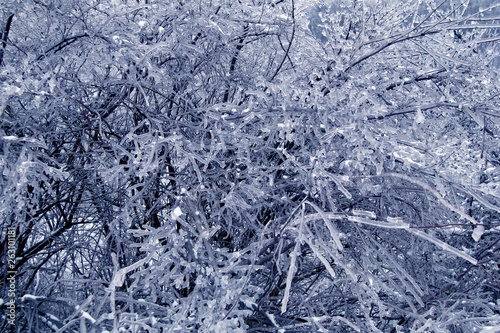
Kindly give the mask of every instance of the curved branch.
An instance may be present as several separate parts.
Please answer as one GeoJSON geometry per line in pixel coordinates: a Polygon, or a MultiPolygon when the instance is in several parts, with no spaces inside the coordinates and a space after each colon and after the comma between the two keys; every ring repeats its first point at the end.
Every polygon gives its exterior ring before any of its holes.
{"type": "Polygon", "coordinates": [[[77,40],[84,37],[89,37],[88,33],[83,33],[85,34],[77,35],[72,37],[66,38],[62,41],[46,50],[43,54],[39,55],[37,58],[38,61],[44,59],[48,53],[52,52],[55,53],[70,45],[76,41],[77,40]]]}
{"type": "Polygon", "coordinates": [[[283,66],[287,58],[289,59],[289,54],[295,35],[295,4],[294,0],[292,0],[292,9],[291,13],[292,19],[292,32],[291,37],[286,50],[284,56],[276,70],[270,79],[270,81],[273,81],[283,66]]]}
{"type": "Polygon", "coordinates": [[[82,185],[76,194],[76,199],[74,203],[67,213],[64,210],[59,201],[55,207],[60,211],[64,224],[42,240],[38,242],[22,253],[21,258],[16,263],[16,270],[20,267],[30,259],[46,248],[56,240],[60,236],[70,229],[71,229],[74,224],[74,216],[83,196],[84,188],[82,185]]]}
{"type": "Polygon", "coordinates": [[[388,42],[387,43],[372,51],[362,56],[351,64],[345,69],[345,72],[349,71],[349,70],[357,65],[379,53],[388,47],[401,42],[414,39],[425,36],[429,34],[435,34],[441,31],[437,30],[426,30],[426,31],[414,35],[406,36],[401,37],[388,42]]]}
{"type": "Polygon", "coordinates": [[[5,49],[7,44],[8,36],[13,18],[15,14],[11,14],[8,18],[6,24],[6,25],[2,33],[1,41],[0,56],[0,68],[3,64],[4,49],[5,49]]]}
{"type": "Polygon", "coordinates": [[[462,218],[472,223],[472,225],[477,225],[480,223],[475,219],[454,206],[450,203],[436,190],[426,183],[414,178],[403,174],[397,173],[391,172],[393,173],[389,173],[382,175],[385,176],[399,178],[407,181],[417,185],[428,191],[444,206],[453,212],[457,214],[462,218]]]}

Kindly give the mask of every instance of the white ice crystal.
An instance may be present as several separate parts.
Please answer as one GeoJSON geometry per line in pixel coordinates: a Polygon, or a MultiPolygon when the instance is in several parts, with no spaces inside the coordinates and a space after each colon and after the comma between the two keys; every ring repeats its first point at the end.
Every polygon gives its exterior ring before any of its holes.
{"type": "Polygon", "coordinates": [[[180,207],[177,207],[172,211],[171,216],[173,220],[175,220],[183,214],[183,213],[180,207]]]}

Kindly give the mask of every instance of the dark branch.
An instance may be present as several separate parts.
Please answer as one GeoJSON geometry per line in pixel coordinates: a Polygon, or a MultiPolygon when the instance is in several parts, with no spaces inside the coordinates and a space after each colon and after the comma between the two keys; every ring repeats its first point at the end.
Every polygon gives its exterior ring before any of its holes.
{"type": "Polygon", "coordinates": [[[6,24],[6,25],[2,33],[1,47],[0,50],[0,68],[3,64],[3,61],[4,51],[6,47],[9,33],[14,14],[11,14],[8,18],[6,24]]]}

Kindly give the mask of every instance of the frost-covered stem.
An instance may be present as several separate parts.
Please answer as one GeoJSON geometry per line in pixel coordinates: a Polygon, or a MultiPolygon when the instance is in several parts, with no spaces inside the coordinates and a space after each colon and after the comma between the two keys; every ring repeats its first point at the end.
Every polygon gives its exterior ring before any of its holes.
{"type": "Polygon", "coordinates": [[[385,49],[393,45],[404,41],[418,38],[430,34],[434,34],[440,32],[437,30],[433,30],[431,31],[425,31],[421,33],[415,35],[405,36],[397,38],[394,40],[390,41],[371,52],[362,56],[351,64],[345,69],[345,72],[349,71],[352,68],[356,66],[366,60],[372,57],[381,52],[385,49]]]}
{"type": "Polygon", "coordinates": [[[475,225],[480,223],[472,217],[455,207],[451,204],[436,190],[427,184],[421,181],[405,175],[397,173],[388,173],[383,175],[403,179],[420,186],[431,193],[437,198],[439,202],[452,211],[456,213],[461,217],[469,221],[475,225]]]}
{"type": "Polygon", "coordinates": [[[108,289],[110,300],[111,315],[113,319],[113,333],[118,332],[118,317],[116,311],[116,302],[115,281],[118,273],[118,269],[119,265],[117,257],[115,253],[111,253],[114,268],[113,279],[110,284],[108,288],[108,289]]]}
{"type": "Polygon", "coordinates": [[[335,316],[331,318],[331,319],[335,321],[340,321],[344,323],[353,329],[357,332],[361,332],[361,329],[356,325],[350,321],[343,317],[339,316],[335,316]]]}
{"type": "MultiPolygon", "coordinates": [[[[451,227],[460,226],[466,227],[470,227],[471,226],[470,224],[458,223],[452,223],[450,224],[437,225],[417,226],[410,226],[411,229],[434,229],[451,227]]],[[[487,226],[496,227],[500,226],[500,224],[489,224],[479,223],[475,225],[478,226],[487,226]]]]}
{"type": "Polygon", "coordinates": [[[465,192],[471,196],[477,201],[487,208],[496,212],[500,213],[500,207],[491,203],[485,198],[475,191],[468,189],[463,186],[457,186],[460,190],[465,192]]]}
{"type": "Polygon", "coordinates": [[[344,248],[340,240],[339,234],[341,234],[339,232],[333,225],[330,221],[327,216],[325,216],[323,211],[316,205],[308,201],[306,203],[308,204],[315,209],[322,218],[328,229],[330,233],[330,235],[334,241],[336,245],[338,250],[340,251],[344,248]]]}
{"type": "Polygon", "coordinates": [[[287,276],[286,283],[281,309],[281,313],[285,313],[287,311],[287,307],[290,295],[292,281],[296,271],[296,260],[298,255],[300,251],[300,245],[303,238],[303,227],[306,222],[304,219],[305,204],[303,202],[302,207],[301,218],[301,222],[299,226],[299,231],[296,243],[294,248],[290,256],[290,263],[287,276]]]}
{"type": "Polygon", "coordinates": [[[347,220],[360,223],[374,226],[379,227],[393,229],[407,229],[411,227],[408,223],[390,222],[375,220],[368,219],[357,216],[346,216],[347,220]]]}
{"type": "Polygon", "coordinates": [[[305,223],[316,220],[323,220],[327,219],[334,220],[338,220],[347,219],[348,221],[375,226],[378,227],[392,229],[407,229],[411,226],[407,223],[394,222],[375,220],[363,218],[359,216],[353,216],[340,213],[324,212],[322,213],[315,213],[306,215],[292,222],[291,227],[295,226],[300,223],[305,223]]]}
{"type": "Polygon", "coordinates": [[[436,245],[440,248],[446,251],[454,254],[459,257],[463,258],[464,260],[468,261],[474,265],[478,265],[478,261],[476,259],[465,253],[436,238],[435,238],[428,234],[422,231],[414,229],[408,229],[408,231],[432,243],[436,245]]]}
{"type": "Polygon", "coordinates": [[[277,68],[275,72],[272,76],[269,81],[273,81],[274,79],[279,73],[284,64],[284,63],[289,56],[290,51],[295,35],[295,28],[296,30],[295,24],[296,26],[295,19],[295,1],[293,0],[291,2],[292,7],[291,11],[292,21],[292,30],[291,37],[284,55],[282,60],[277,68]]]}

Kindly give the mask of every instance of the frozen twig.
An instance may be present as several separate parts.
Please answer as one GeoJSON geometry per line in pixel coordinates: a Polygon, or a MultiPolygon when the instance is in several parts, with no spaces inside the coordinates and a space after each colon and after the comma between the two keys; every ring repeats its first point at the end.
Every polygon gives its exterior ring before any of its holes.
{"type": "Polygon", "coordinates": [[[452,253],[461,258],[469,262],[474,265],[478,265],[478,261],[474,258],[467,254],[432,236],[422,231],[415,229],[408,229],[408,231],[436,245],[440,248],[448,252],[452,253]]]}
{"type": "Polygon", "coordinates": [[[451,204],[436,190],[426,183],[422,181],[418,180],[406,175],[397,173],[388,173],[384,175],[387,176],[394,177],[398,178],[403,179],[412,183],[418,185],[428,191],[432,194],[437,198],[439,202],[452,211],[456,213],[461,217],[469,221],[475,225],[480,223],[469,215],[465,213],[451,204]]]}

